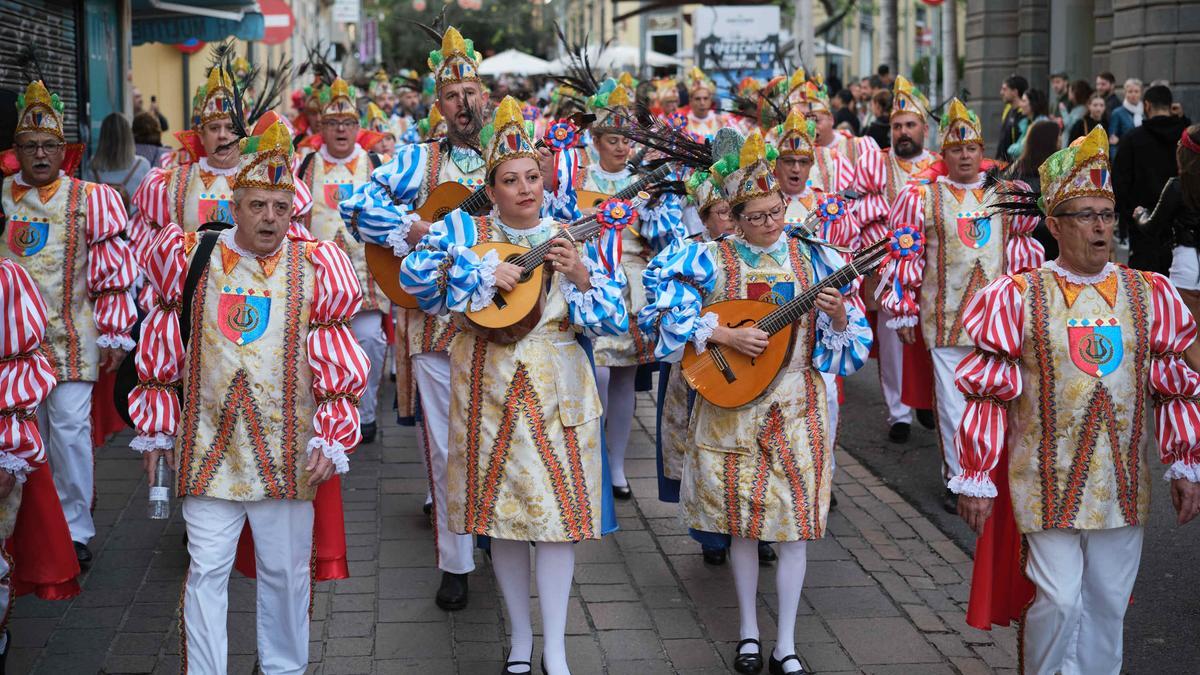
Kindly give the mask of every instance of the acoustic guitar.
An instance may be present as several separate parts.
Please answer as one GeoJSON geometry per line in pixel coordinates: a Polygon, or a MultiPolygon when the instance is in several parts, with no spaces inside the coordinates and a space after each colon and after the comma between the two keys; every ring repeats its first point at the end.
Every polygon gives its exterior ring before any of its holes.
{"type": "Polygon", "coordinates": [[[753,300],[729,300],[705,306],[703,312],[717,313],[719,325],[731,328],[756,327],[768,334],[768,346],[756,357],[750,357],[732,348],[710,342],[704,352],[698,354],[690,341],[685,348],[680,370],[689,385],[704,399],[717,407],[735,409],[751,404],[771,390],[791,358],[795,341],[795,322],[812,310],[818,295],[825,288],[840,288],[876,268],[888,257],[891,239],[883,239],[858,252],[852,260],[793,299],[781,305],[753,300]]]}
{"type": "MultiPolygon", "coordinates": [[[[424,221],[432,223],[437,222],[456,209],[461,208],[470,215],[480,215],[493,205],[482,184],[474,190],[456,182],[448,181],[435,186],[416,213],[424,221]]],[[[397,257],[391,248],[371,243],[365,243],[366,264],[377,285],[394,304],[409,309],[418,308],[417,300],[402,288],[399,282],[399,275],[403,258],[397,257]]],[[[590,125],[596,118],[594,114],[577,113],[570,118],[580,131],[590,125]]],[[[541,149],[546,146],[546,139],[539,139],[534,147],[541,149]]]]}

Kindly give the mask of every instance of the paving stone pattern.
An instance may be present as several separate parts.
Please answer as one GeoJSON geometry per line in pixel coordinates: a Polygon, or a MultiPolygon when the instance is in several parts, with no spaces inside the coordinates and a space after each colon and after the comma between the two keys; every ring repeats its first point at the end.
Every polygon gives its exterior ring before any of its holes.
{"type": "MultiPolygon", "coordinates": [[[[809,561],[795,643],[808,668],[817,673],[1014,673],[1016,642],[1012,629],[983,632],[965,626],[964,615],[970,569],[969,556],[846,452],[838,450],[835,490],[841,504],[830,516],[827,537],[808,546],[809,561]]],[[[506,643],[502,606],[486,557],[477,551],[478,570],[471,576],[471,606],[457,613],[442,613],[431,600],[439,582],[428,519],[420,512],[428,483],[412,430],[396,426],[382,415],[380,441],[354,453],[344,492],[351,579],[319,584],[314,595],[311,652],[311,673],[487,673],[499,671],[506,643]]],[[[641,397],[627,466],[636,499],[618,503],[619,533],[579,546],[567,628],[570,662],[574,674],[730,673],[738,627],[732,579],[728,567],[707,567],[678,517],[678,507],[656,501],[652,400],[641,397]]],[[[12,621],[13,648],[8,663],[11,673],[179,673],[178,601],[187,558],[182,541],[184,526],[177,507],[169,522],[146,519],[146,489],[139,462],[123,433],[98,452],[95,562],[83,580],[84,592],[71,602],[49,603],[28,596],[17,600],[12,621]]],[[[256,651],[254,583],[235,573],[230,583],[229,673],[252,674],[256,651]]],[[[763,567],[760,576],[759,620],[766,650],[772,649],[776,613],[773,568],[763,567]]]]}

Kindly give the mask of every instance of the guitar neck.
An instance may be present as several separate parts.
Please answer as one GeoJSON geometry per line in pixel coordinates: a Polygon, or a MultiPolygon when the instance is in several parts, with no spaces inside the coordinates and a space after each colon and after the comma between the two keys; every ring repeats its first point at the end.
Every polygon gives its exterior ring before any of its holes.
{"type": "Polygon", "coordinates": [[[880,263],[886,253],[885,242],[881,241],[865,249],[852,260],[815,284],[790,301],[782,305],[758,322],[757,327],[770,335],[774,334],[798,320],[813,309],[819,293],[826,288],[839,288],[850,283],[860,276],[869,272],[880,263]]]}

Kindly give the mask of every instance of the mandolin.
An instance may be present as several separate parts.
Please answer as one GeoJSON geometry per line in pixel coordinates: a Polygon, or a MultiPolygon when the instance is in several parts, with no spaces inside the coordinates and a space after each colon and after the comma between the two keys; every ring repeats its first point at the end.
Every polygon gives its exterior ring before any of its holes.
{"type": "Polygon", "coordinates": [[[753,300],[729,300],[705,306],[703,311],[716,313],[720,325],[732,328],[755,326],[768,334],[768,346],[756,357],[751,357],[731,348],[710,342],[704,352],[698,353],[690,342],[685,348],[680,370],[688,383],[705,400],[718,407],[730,409],[739,408],[752,403],[772,389],[780,373],[791,359],[795,341],[795,322],[813,309],[818,294],[825,288],[840,288],[879,266],[889,255],[890,239],[882,239],[857,253],[852,260],[793,299],[781,305],[753,300]]]}
{"type": "MultiPolygon", "coordinates": [[[[468,326],[491,341],[501,344],[512,344],[528,334],[540,321],[545,297],[551,275],[545,273],[545,256],[554,241],[561,239],[577,242],[583,242],[599,234],[604,227],[594,214],[582,218],[560,230],[548,240],[531,249],[503,242],[484,242],[471,248],[480,258],[494,250],[501,260],[522,267],[522,274],[516,287],[510,291],[497,290],[491,304],[475,311],[467,312],[465,316],[468,326]]],[[[615,200],[631,199],[633,208],[639,208],[650,199],[650,195],[639,190],[643,185],[664,176],[669,169],[664,167],[609,198],[615,200]]]]}
{"type": "MultiPolygon", "coordinates": [[[[446,181],[434,187],[422,205],[414,211],[422,220],[432,223],[440,221],[453,211],[460,208],[471,215],[480,215],[493,205],[482,184],[474,190],[456,182],[446,181]]],[[[365,243],[366,265],[377,285],[394,304],[411,310],[419,307],[416,299],[399,285],[399,276],[402,258],[396,256],[391,248],[371,243],[365,243]]],[[[572,123],[582,130],[595,120],[595,114],[578,113],[570,118],[572,123]]],[[[535,147],[539,149],[548,145],[544,138],[538,140],[535,147]]]]}

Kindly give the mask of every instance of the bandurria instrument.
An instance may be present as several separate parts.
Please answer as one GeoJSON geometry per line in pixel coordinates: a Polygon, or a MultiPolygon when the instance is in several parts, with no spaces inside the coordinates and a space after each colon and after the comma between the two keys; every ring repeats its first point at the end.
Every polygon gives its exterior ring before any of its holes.
{"type": "MultiPolygon", "coordinates": [[[[484,213],[492,204],[483,184],[473,191],[461,183],[446,181],[434,187],[422,205],[415,211],[421,220],[432,223],[441,220],[452,211],[460,208],[472,216],[484,213]]],[[[365,243],[366,264],[378,287],[396,305],[412,310],[418,307],[417,300],[400,286],[399,273],[403,259],[395,255],[391,248],[371,243],[365,243]]],[[[579,113],[570,117],[570,123],[575,126],[567,132],[575,135],[571,140],[571,145],[580,132],[595,120],[595,115],[579,113]]],[[[544,137],[538,140],[535,147],[540,149],[549,145],[544,137]]],[[[551,142],[558,149],[571,146],[551,142]]]]}
{"type": "Polygon", "coordinates": [[[890,239],[882,239],[857,253],[852,260],[793,299],[781,305],[753,300],[729,300],[705,306],[703,312],[714,312],[718,317],[719,325],[731,328],[756,327],[768,334],[768,346],[756,357],[750,357],[736,350],[709,342],[704,352],[698,353],[690,342],[685,348],[681,368],[685,380],[704,399],[715,406],[730,409],[746,406],[770,391],[791,358],[795,342],[794,323],[814,308],[818,294],[825,288],[840,288],[877,267],[889,257],[890,239]]]}
{"type": "MultiPolygon", "coordinates": [[[[479,310],[466,312],[466,320],[471,328],[493,342],[504,344],[512,344],[528,334],[540,321],[546,292],[550,279],[544,269],[545,256],[554,241],[561,239],[577,242],[583,242],[597,235],[606,226],[595,213],[580,219],[560,230],[548,240],[531,249],[512,244],[499,242],[483,242],[471,248],[481,259],[493,250],[501,260],[522,267],[522,274],[516,287],[510,291],[496,290],[492,303],[479,310]]],[[[640,208],[651,196],[640,190],[642,186],[661,179],[669,172],[669,167],[663,166],[610,198],[610,204],[632,198],[630,209],[640,208]]],[[[622,214],[628,223],[632,219],[632,213],[622,214]]]]}

